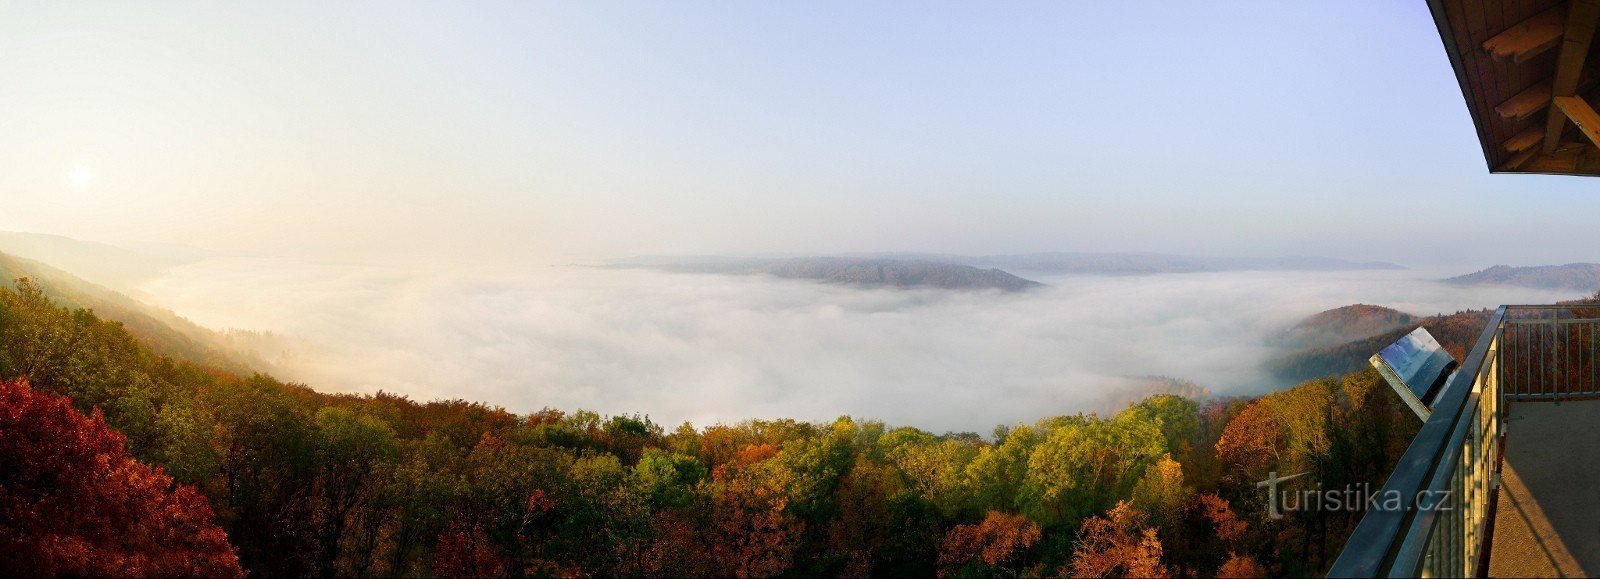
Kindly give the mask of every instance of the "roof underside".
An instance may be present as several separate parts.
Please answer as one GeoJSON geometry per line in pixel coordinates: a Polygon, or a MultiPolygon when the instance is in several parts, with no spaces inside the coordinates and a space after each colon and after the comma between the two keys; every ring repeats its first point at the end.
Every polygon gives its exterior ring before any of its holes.
{"type": "Polygon", "coordinates": [[[1600,19],[1600,0],[1428,0],[1472,116],[1491,172],[1587,175],[1600,175],[1600,116],[1591,105],[1600,95],[1600,59],[1592,55],[1600,43],[1591,42],[1600,19]]]}

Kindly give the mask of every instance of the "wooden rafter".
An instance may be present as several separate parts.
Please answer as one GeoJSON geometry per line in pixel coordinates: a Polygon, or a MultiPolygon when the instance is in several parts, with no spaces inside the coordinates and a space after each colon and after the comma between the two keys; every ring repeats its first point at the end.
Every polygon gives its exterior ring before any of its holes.
{"type": "Polygon", "coordinates": [[[1508,153],[1513,154],[1517,154],[1529,151],[1537,151],[1536,147],[1541,141],[1543,137],[1543,127],[1530,127],[1501,144],[1503,149],[1508,153]]]}
{"type": "Polygon", "coordinates": [[[1536,149],[1528,149],[1517,154],[1497,168],[1498,171],[1505,172],[1516,170],[1521,168],[1534,158],[1539,151],[1536,149]]]}
{"type": "MultiPolygon", "coordinates": [[[[1594,110],[1575,96],[1581,75],[1600,16],[1600,0],[1572,0],[1565,21],[1565,26],[1555,72],[1551,85],[1551,96],[1559,106],[1562,98],[1572,98],[1592,115],[1594,110]]],[[[1571,113],[1564,108],[1557,106],[1548,111],[1543,149],[1546,154],[1553,153],[1559,142],[1567,118],[1571,118],[1571,113]]],[[[1600,130],[1600,126],[1593,126],[1592,130],[1600,130]]]]}
{"type": "Polygon", "coordinates": [[[1538,83],[1526,89],[1495,107],[1495,111],[1501,118],[1514,121],[1518,121],[1529,117],[1543,109],[1549,104],[1552,93],[1552,84],[1548,81],[1538,83]]]}
{"type": "Polygon", "coordinates": [[[1510,60],[1519,64],[1560,44],[1563,37],[1563,13],[1561,6],[1557,5],[1501,32],[1483,43],[1482,47],[1496,59],[1501,61],[1510,60]]]}

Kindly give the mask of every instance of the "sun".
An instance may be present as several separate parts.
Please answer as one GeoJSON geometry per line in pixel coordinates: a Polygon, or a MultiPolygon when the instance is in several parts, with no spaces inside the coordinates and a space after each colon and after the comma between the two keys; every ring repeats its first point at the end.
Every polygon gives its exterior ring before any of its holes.
{"type": "Polygon", "coordinates": [[[75,187],[80,188],[87,187],[94,176],[91,170],[85,166],[76,166],[69,172],[68,177],[71,184],[75,187]]]}

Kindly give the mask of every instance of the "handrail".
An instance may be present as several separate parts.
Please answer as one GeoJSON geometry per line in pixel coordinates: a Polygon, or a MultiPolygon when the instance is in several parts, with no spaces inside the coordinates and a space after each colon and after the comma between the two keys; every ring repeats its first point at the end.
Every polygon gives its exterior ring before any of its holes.
{"type": "Polygon", "coordinates": [[[1462,411],[1477,407],[1479,400],[1473,391],[1509,307],[1501,306],[1493,314],[1471,351],[1435,401],[1431,415],[1421,427],[1381,489],[1382,496],[1406,497],[1400,510],[1381,509],[1368,511],[1355,528],[1329,572],[1329,577],[1377,577],[1387,569],[1399,575],[1414,575],[1421,564],[1428,533],[1416,531],[1430,529],[1437,515],[1437,509],[1412,509],[1412,500],[1425,490],[1438,490],[1452,481],[1456,461],[1447,460],[1458,455],[1465,440],[1463,428],[1470,426],[1462,417],[1471,418],[1476,413],[1462,411]]]}
{"type": "MultiPolygon", "coordinates": [[[[1498,396],[1498,392],[1482,392],[1474,387],[1469,393],[1464,409],[1451,432],[1447,446],[1440,458],[1439,467],[1433,474],[1425,491],[1431,497],[1441,497],[1445,491],[1460,491],[1451,487],[1456,481],[1457,470],[1462,464],[1460,457],[1473,432],[1475,410],[1482,407],[1482,394],[1498,396]]],[[[1391,569],[1391,576],[1422,576],[1421,568],[1424,563],[1424,554],[1429,545],[1433,528],[1438,521],[1441,508],[1418,508],[1408,527],[1391,569]]],[[[1479,370],[1466,385],[1470,386],[1483,380],[1483,371],[1491,365],[1480,365],[1479,370]]],[[[1449,495],[1454,502],[1451,506],[1455,508],[1471,508],[1456,495],[1449,495]]],[[[1492,341],[1490,350],[1494,350],[1492,341]]],[[[1485,359],[1493,360],[1487,355],[1485,359]]],[[[1498,338],[1492,335],[1491,340],[1498,338]]]]}

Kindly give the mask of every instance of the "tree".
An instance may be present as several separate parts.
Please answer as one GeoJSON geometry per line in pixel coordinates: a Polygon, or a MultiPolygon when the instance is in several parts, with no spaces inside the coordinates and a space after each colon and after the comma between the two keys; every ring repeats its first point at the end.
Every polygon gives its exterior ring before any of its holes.
{"type": "Polygon", "coordinates": [[[1130,577],[1168,577],[1173,575],[1162,562],[1163,548],[1155,529],[1143,527],[1140,521],[1145,517],[1125,502],[1117,505],[1104,516],[1089,517],[1083,521],[1070,566],[1070,575],[1077,577],[1104,577],[1119,573],[1130,577]]]}
{"type": "Polygon", "coordinates": [[[399,449],[391,428],[382,421],[338,407],[324,407],[318,411],[316,419],[317,439],[316,455],[319,472],[317,481],[321,500],[318,569],[325,574],[345,573],[360,574],[370,565],[371,544],[370,535],[364,541],[360,536],[355,543],[363,548],[354,549],[353,568],[342,570],[336,568],[347,531],[358,512],[365,517],[363,529],[375,534],[378,526],[371,510],[360,508],[371,504],[384,483],[384,478],[398,456],[399,449]]]}
{"type": "Polygon", "coordinates": [[[909,484],[922,500],[933,506],[942,516],[953,517],[965,512],[970,503],[966,472],[968,466],[979,453],[979,445],[968,441],[943,439],[904,428],[896,429],[883,438],[891,445],[886,451],[887,458],[906,475],[909,484]]]}
{"type": "Polygon", "coordinates": [[[508,564],[504,558],[499,555],[495,546],[481,527],[467,528],[458,523],[451,523],[450,527],[440,535],[435,552],[433,567],[434,573],[444,577],[506,577],[508,564]]]}
{"type": "Polygon", "coordinates": [[[789,499],[781,480],[774,476],[772,467],[779,450],[772,444],[749,445],[741,450],[726,464],[718,467],[713,473],[713,508],[710,532],[713,555],[720,564],[719,574],[743,577],[769,577],[782,574],[792,566],[798,538],[804,533],[805,525],[789,507],[789,499]]]}
{"type": "Polygon", "coordinates": [[[995,446],[981,448],[976,456],[968,466],[966,474],[972,489],[973,500],[979,508],[986,510],[1010,510],[1018,508],[1018,496],[1019,488],[1027,475],[1029,458],[1040,440],[1036,430],[1027,426],[1019,426],[1006,432],[1003,440],[995,446]]]}
{"type": "Polygon", "coordinates": [[[314,542],[312,492],[316,489],[313,466],[316,444],[314,427],[306,403],[298,399],[283,385],[262,375],[246,380],[224,384],[207,394],[210,405],[220,417],[219,445],[222,450],[219,516],[240,547],[240,555],[247,567],[270,574],[300,576],[312,573],[319,550],[314,542]]]}
{"type": "Polygon", "coordinates": [[[939,556],[939,576],[1017,576],[1024,553],[1040,539],[1041,531],[1038,525],[1019,515],[990,511],[982,522],[976,525],[958,525],[952,528],[944,539],[939,556]]]}
{"type": "Polygon", "coordinates": [[[1268,573],[1253,557],[1236,555],[1230,555],[1230,557],[1216,572],[1218,578],[1236,579],[1264,578],[1268,577],[1268,573]]]}
{"type": "Polygon", "coordinates": [[[691,457],[686,455],[650,448],[643,451],[640,459],[634,467],[635,475],[650,504],[659,509],[689,507],[696,499],[696,485],[708,476],[705,467],[691,457]]]}
{"type": "Polygon", "coordinates": [[[414,576],[424,572],[414,562],[423,558],[428,548],[445,529],[455,511],[455,498],[461,493],[460,456],[448,437],[434,430],[419,441],[413,441],[405,447],[404,458],[397,463],[393,473],[382,492],[382,503],[393,512],[387,568],[379,573],[394,576],[414,576]]]}
{"type": "Polygon", "coordinates": [[[1146,470],[1144,475],[1135,485],[1132,491],[1131,500],[1133,507],[1143,512],[1150,513],[1167,528],[1178,522],[1193,490],[1185,485],[1181,463],[1163,455],[1156,463],[1146,470]]]}
{"type": "Polygon", "coordinates": [[[1049,433],[1030,456],[1028,470],[1018,500],[1029,517],[1048,526],[1062,524],[1073,525],[1084,517],[1104,509],[1129,493],[1148,467],[1166,454],[1166,440],[1155,424],[1130,414],[1109,421],[1092,417],[1063,421],[1051,427],[1049,433]]]}
{"type": "Polygon", "coordinates": [[[35,391],[21,379],[0,382],[0,514],[0,572],[7,575],[244,576],[238,558],[204,498],[192,486],[177,484],[160,469],[147,466],[128,456],[122,435],[111,429],[98,411],[87,417],[73,409],[66,398],[35,391]]]}
{"type": "Polygon", "coordinates": [[[1243,539],[1248,528],[1248,523],[1239,519],[1230,506],[1229,502],[1215,494],[1207,493],[1199,496],[1200,505],[1204,516],[1212,525],[1216,537],[1222,541],[1232,543],[1243,539]]]}

